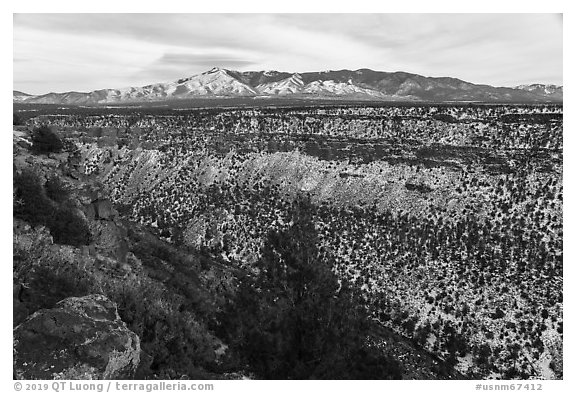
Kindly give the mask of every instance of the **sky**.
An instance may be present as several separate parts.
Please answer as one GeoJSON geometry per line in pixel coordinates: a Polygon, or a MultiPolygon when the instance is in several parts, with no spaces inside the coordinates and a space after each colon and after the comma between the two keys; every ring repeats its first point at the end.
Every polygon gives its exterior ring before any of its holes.
{"type": "Polygon", "coordinates": [[[474,83],[507,86],[532,83],[563,84],[562,15],[557,14],[372,14],[13,14],[13,89],[32,94],[72,91],[89,91],[105,88],[118,88],[173,81],[218,67],[243,71],[256,70],[274,70],[294,72],[368,68],[380,71],[403,71],[433,77],[450,76],[474,83]]]}

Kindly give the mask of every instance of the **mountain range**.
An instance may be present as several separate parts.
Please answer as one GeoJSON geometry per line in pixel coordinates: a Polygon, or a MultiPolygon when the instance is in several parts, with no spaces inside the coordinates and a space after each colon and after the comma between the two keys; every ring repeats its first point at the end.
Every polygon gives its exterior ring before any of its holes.
{"type": "Polygon", "coordinates": [[[227,98],[240,97],[322,99],[337,99],[355,101],[471,102],[563,102],[563,86],[535,84],[513,87],[497,87],[475,84],[449,77],[429,77],[403,72],[384,72],[367,69],[293,73],[274,71],[253,71],[243,72],[218,68],[216,67],[206,72],[172,82],[151,84],[143,87],[131,87],[116,89],[104,89],[87,92],[50,93],[42,95],[31,95],[18,91],[13,91],[13,103],[79,105],[122,104],[150,102],[157,102],[201,98],[227,98]]]}

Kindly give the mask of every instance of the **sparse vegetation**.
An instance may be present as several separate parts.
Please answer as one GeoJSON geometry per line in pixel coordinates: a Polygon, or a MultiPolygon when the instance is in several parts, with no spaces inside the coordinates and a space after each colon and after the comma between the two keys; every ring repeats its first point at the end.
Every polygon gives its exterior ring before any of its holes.
{"type": "MultiPolygon", "coordinates": [[[[455,378],[455,368],[470,378],[541,378],[546,375],[562,376],[562,236],[562,106],[430,106],[348,107],[229,109],[162,112],[163,116],[131,114],[41,116],[27,122],[68,132],[66,140],[76,140],[78,175],[99,180],[122,216],[156,234],[154,238],[130,238],[129,249],[142,263],[145,278],[141,284],[104,290],[118,303],[123,320],[140,336],[149,361],[141,371],[146,378],[204,377],[227,372],[248,372],[256,378],[394,378],[407,375],[415,360],[395,362],[399,349],[411,345],[439,361],[429,372],[440,378],[455,378]],[[401,336],[403,345],[379,344],[379,328],[401,336]],[[213,350],[220,339],[228,345],[227,353],[216,360],[213,350]],[[550,369],[542,370],[551,355],[550,369]]],[[[46,180],[24,171],[14,174],[14,215],[35,225],[47,225],[58,243],[88,244],[67,231],[66,219],[74,225],[73,192],[57,177],[46,180]],[[69,217],[54,223],[59,209],[68,209],[69,217]]]]}

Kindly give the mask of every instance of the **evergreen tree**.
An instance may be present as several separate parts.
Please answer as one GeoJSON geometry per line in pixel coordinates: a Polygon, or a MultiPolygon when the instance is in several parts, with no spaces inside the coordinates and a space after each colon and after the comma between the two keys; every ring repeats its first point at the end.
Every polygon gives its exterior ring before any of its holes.
{"type": "Polygon", "coordinates": [[[285,231],[272,231],[268,234],[262,256],[257,265],[259,273],[254,276],[247,276],[241,282],[238,297],[231,313],[232,323],[235,328],[230,336],[232,347],[244,357],[250,368],[259,377],[270,379],[304,379],[315,378],[338,379],[359,379],[400,378],[400,369],[396,362],[368,343],[371,329],[371,325],[360,294],[344,282],[340,285],[336,275],[332,272],[330,262],[319,253],[317,235],[313,221],[313,206],[305,197],[294,202],[291,216],[292,226],[285,231]]]}
{"type": "Polygon", "coordinates": [[[45,125],[43,125],[33,131],[32,138],[33,143],[32,148],[33,151],[39,154],[45,154],[53,152],[55,153],[63,151],[63,144],[59,137],[52,129],[45,125]]]}

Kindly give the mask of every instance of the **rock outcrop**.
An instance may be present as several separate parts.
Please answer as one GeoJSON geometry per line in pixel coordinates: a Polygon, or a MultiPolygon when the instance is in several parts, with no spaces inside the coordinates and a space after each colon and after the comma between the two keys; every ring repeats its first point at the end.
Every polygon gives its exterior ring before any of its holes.
{"type": "Polygon", "coordinates": [[[133,377],[140,360],[140,339],[135,333],[129,330],[119,316],[115,304],[102,295],[89,295],[84,297],[71,297],[60,301],[55,308],[40,310],[14,329],[14,376],[19,379],[124,379],[133,377]]]}
{"type": "Polygon", "coordinates": [[[118,214],[116,210],[115,210],[111,201],[106,199],[99,199],[92,202],[91,206],[93,207],[94,211],[95,218],[101,220],[113,220],[118,214]]]}

